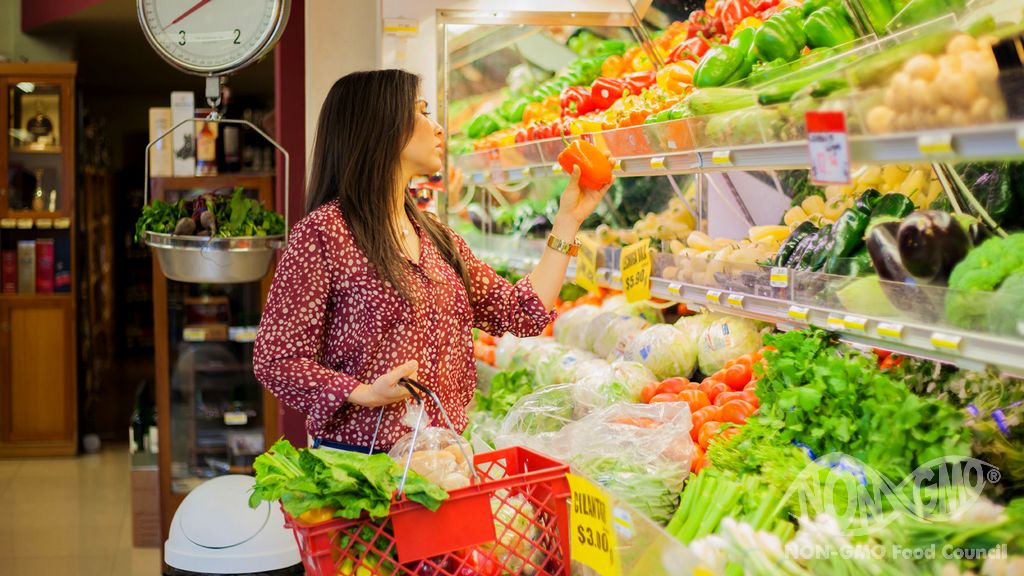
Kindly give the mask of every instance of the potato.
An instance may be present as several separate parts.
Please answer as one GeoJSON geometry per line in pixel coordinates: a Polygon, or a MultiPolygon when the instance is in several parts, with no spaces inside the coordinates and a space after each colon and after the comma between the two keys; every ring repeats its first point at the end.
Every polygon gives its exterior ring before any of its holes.
{"type": "Polygon", "coordinates": [[[890,108],[886,106],[876,106],[869,111],[867,118],[867,125],[869,132],[877,134],[883,134],[891,131],[893,119],[895,112],[890,108]]]}
{"type": "Polygon", "coordinates": [[[946,103],[937,108],[935,114],[936,126],[948,126],[952,124],[953,114],[954,108],[946,103]]]}
{"type": "Polygon", "coordinates": [[[899,72],[893,76],[890,84],[890,88],[893,92],[893,98],[892,107],[896,110],[904,110],[910,107],[912,101],[911,84],[911,79],[909,75],[903,72],[899,72]]]}
{"type": "MultiPolygon", "coordinates": [[[[976,78],[970,73],[962,72],[947,75],[946,84],[935,86],[938,92],[945,95],[951,102],[965,110],[969,110],[973,103],[978,98],[978,84],[976,78]],[[950,93],[943,93],[948,90],[950,93]]],[[[940,84],[937,80],[936,84],[940,84]]]]}
{"type": "Polygon", "coordinates": [[[927,81],[933,80],[939,71],[939,63],[935,58],[928,54],[920,54],[909,59],[904,67],[904,71],[912,78],[927,81]]]}
{"type": "Polygon", "coordinates": [[[980,123],[990,121],[992,120],[991,115],[992,102],[986,97],[982,96],[975,101],[970,110],[970,116],[973,121],[980,123]]]}
{"type": "Polygon", "coordinates": [[[959,54],[964,52],[975,51],[979,50],[978,42],[971,36],[966,34],[959,34],[951,39],[948,43],[946,49],[947,54],[959,54]]]}
{"type": "Polygon", "coordinates": [[[678,273],[680,268],[676,266],[668,266],[663,269],[662,274],[663,277],[670,278],[675,277],[678,273]]]}

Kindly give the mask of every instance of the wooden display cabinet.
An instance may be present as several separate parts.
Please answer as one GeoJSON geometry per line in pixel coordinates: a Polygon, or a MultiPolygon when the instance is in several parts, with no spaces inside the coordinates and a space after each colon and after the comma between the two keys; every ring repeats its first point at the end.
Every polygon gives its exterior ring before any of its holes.
{"type": "MultiPolygon", "coordinates": [[[[163,540],[167,537],[172,516],[189,491],[207,478],[229,473],[251,473],[251,460],[278,437],[277,402],[255,379],[252,368],[252,345],[273,276],[273,265],[259,282],[244,284],[187,284],[166,279],[157,258],[153,258],[154,332],[161,524],[163,540]]],[[[267,174],[230,174],[211,177],[168,177],[151,179],[151,200],[175,201],[209,192],[231,193],[237,186],[269,207],[274,207],[274,176],[267,174]]]]}
{"type": "Polygon", "coordinates": [[[0,166],[5,167],[4,181],[0,181],[0,251],[17,254],[18,245],[54,243],[49,259],[41,247],[36,259],[20,261],[22,270],[33,268],[52,277],[50,283],[18,282],[18,272],[0,268],[0,283],[14,285],[14,293],[0,289],[0,457],[74,455],[77,451],[77,281],[75,261],[75,141],[74,92],[76,69],[75,63],[0,63],[0,144],[0,166]],[[55,254],[59,270],[38,266],[38,260],[52,262],[55,254]]]}

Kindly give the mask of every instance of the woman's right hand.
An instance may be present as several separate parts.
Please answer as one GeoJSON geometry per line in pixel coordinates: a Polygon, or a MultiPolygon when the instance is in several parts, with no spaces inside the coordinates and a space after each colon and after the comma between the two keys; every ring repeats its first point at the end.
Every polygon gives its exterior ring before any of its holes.
{"type": "Polygon", "coordinates": [[[373,383],[368,385],[362,384],[356,387],[349,396],[348,401],[353,404],[372,408],[389,405],[403,401],[410,397],[408,390],[397,383],[400,379],[406,377],[414,378],[418,367],[417,361],[413,360],[400,365],[387,373],[376,379],[373,383]]]}

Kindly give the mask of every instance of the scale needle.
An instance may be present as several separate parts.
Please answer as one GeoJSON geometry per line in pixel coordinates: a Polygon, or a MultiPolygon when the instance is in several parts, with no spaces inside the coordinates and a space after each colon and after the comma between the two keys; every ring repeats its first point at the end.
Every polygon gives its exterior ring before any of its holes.
{"type": "Polygon", "coordinates": [[[212,0],[201,0],[193,6],[187,10],[166,26],[165,25],[164,30],[176,24],[207,4],[212,0]]]}

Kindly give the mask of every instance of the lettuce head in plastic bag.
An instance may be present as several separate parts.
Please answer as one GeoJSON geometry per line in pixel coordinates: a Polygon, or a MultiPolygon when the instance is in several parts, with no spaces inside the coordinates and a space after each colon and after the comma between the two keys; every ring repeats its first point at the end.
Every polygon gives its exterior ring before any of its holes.
{"type": "Polygon", "coordinates": [[[561,382],[555,376],[561,361],[573,351],[568,347],[549,339],[543,344],[537,346],[527,359],[529,363],[533,368],[535,380],[540,385],[552,384],[561,382]]]}
{"type": "Polygon", "coordinates": [[[653,373],[642,364],[636,362],[616,361],[611,364],[608,370],[592,374],[578,381],[574,389],[574,398],[577,418],[593,410],[621,403],[640,403],[640,394],[644,386],[657,380],[653,373]]]}
{"type": "MultiPolygon", "coordinates": [[[[586,367],[592,361],[599,360],[590,353],[582,350],[568,349],[565,353],[556,358],[545,358],[547,364],[542,367],[538,366],[537,375],[543,374],[544,379],[538,380],[541,384],[548,384],[571,383],[577,381],[579,370],[586,367]]],[[[600,361],[606,367],[608,362],[600,361]]],[[[590,367],[585,370],[597,369],[595,367],[590,367]]]]}
{"type": "MultiPolygon", "coordinates": [[[[613,359],[622,355],[630,340],[650,324],[642,318],[628,315],[620,315],[613,318],[603,326],[603,330],[596,334],[592,350],[597,357],[613,359]]],[[[592,325],[602,319],[603,315],[596,318],[592,325]]]]}
{"type": "Polygon", "coordinates": [[[562,314],[555,320],[553,330],[555,340],[565,345],[580,349],[586,349],[587,334],[588,326],[593,319],[602,313],[601,309],[594,305],[580,305],[562,314]]]}
{"type": "Polygon", "coordinates": [[[659,380],[679,376],[690,378],[697,363],[697,338],[691,338],[673,326],[664,323],[646,328],[635,336],[626,348],[625,360],[639,362],[649,369],[659,380]]]}
{"type": "Polygon", "coordinates": [[[756,352],[762,345],[762,335],[758,323],[752,320],[730,316],[723,316],[709,324],[703,335],[698,342],[698,360],[700,369],[703,374],[708,375],[718,371],[730,360],[744,354],[756,352]]]}
{"type": "Polygon", "coordinates": [[[663,322],[664,318],[661,310],[652,306],[646,301],[642,301],[633,303],[629,303],[623,293],[605,299],[601,306],[601,311],[607,311],[614,312],[621,315],[626,315],[640,317],[652,324],[663,322]]]}

